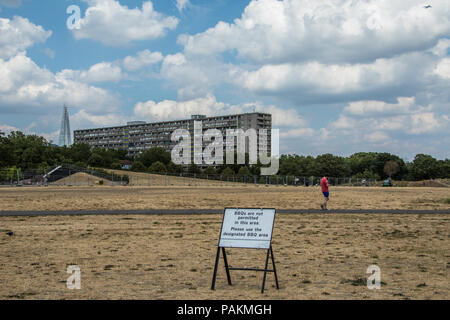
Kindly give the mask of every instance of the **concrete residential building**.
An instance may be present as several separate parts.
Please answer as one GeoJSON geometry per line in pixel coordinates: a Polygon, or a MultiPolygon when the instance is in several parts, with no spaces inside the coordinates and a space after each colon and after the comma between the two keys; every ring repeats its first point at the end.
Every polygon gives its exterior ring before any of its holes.
{"type": "MultiPolygon", "coordinates": [[[[177,129],[187,129],[190,133],[192,140],[194,135],[194,121],[202,121],[203,132],[209,129],[217,129],[222,132],[224,143],[224,154],[225,152],[226,129],[242,129],[245,131],[252,128],[257,130],[259,140],[259,129],[267,129],[267,151],[270,156],[271,150],[271,140],[272,118],[271,114],[253,112],[255,113],[249,113],[208,117],[201,115],[192,115],[190,119],[150,123],[139,121],[129,122],[124,126],[78,130],[74,131],[74,143],[84,143],[88,144],[92,147],[96,147],[108,149],[126,149],[131,156],[137,155],[148,149],[154,147],[164,147],[169,153],[178,142],[171,142],[171,134],[177,129]]],[[[248,152],[248,145],[245,150],[248,152]]],[[[258,153],[259,151],[259,142],[258,143],[258,153]]]]}

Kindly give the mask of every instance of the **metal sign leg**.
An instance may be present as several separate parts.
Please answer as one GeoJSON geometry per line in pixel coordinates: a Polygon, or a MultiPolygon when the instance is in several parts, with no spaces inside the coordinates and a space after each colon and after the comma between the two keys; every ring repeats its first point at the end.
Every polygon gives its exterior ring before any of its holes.
{"type": "Polygon", "coordinates": [[[273,267],[274,277],[275,275],[276,288],[279,289],[279,286],[277,274],[275,265],[275,261],[273,253],[272,247],[270,247],[271,256],[273,267]]]}
{"type": "Polygon", "coordinates": [[[265,282],[266,278],[268,265],[270,249],[268,249],[267,252],[265,265],[264,272],[263,280],[262,284],[262,288],[261,293],[264,293],[265,282]]]}
{"type": "Polygon", "coordinates": [[[214,270],[212,282],[211,290],[214,290],[215,286],[215,283],[217,274],[218,264],[220,256],[220,247],[218,247],[217,250],[215,265],[214,270]]]}
{"type": "Polygon", "coordinates": [[[227,260],[225,248],[222,247],[222,251],[224,260],[225,268],[227,276],[228,284],[231,285],[232,285],[231,280],[230,271],[229,273],[229,268],[227,260]]]}

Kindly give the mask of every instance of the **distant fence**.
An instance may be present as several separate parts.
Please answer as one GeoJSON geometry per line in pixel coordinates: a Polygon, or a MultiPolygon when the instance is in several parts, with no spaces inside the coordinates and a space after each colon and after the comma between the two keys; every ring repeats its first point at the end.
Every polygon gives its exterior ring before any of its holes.
{"type": "MultiPolygon", "coordinates": [[[[172,174],[166,173],[143,175],[130,173],[129,178],[129,184],[137,186],[205,186],[242,185],[266,185],[289,186],[316,186],[320,185],[320,177],[279,176],[281,175],[267,176],[245,175],[195,174],[190,173],[172,174]]],[[[344,178],[328,178],[330,186],[377,186],[377,180],[344,178]]]]}
{"type": "Polygon", "coordinates": [[[128,185],[128,179],[124,179],[124,176],[111,173],[106,173],[73,166],[64,166],[59,166],[58,170],[34,169],[0,169],[0,185],[19,186],[46,186],[50,185],[59,186],[82,186],[105,185],[128,185]]]}
{"type": "MultiPolygon", "coordinates": [[[[320,185],[320,177],[282,176],[278,175],[270,176],[241,175],[199,174],[186,173],[174,174],[167,173],[153,174],[107,170],[107,172],[101,172],[73,166],[65,166],[55,171],[40,169],[0,169],[0,185],[19,186],[92,186],[98,185],[113,186],[123,185],[134,186],[213,186],[236,185],[267,185],[307,187],[320,185]]],[[[329,177],[328,179],[330,186],[376,186],[378,181],[369,179],[341,178],[329,177]]]]}

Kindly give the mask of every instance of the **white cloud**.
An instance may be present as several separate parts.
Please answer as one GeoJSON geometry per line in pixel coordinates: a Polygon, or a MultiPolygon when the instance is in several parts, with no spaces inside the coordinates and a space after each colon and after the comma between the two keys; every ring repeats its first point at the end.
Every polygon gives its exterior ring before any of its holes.
{"type": "Polygon", "coordinates": [[[411,124],[409,132],[413,134],[419,134],[424,133],[431,132],[443,126],[443,121],[445,121],[445,118],[442,118],[442,122],[437,120],[435,114],[431,112],[422,112],[424,113],[411,114],[411,124]]]}
{"type": "Polygon", "coordinates": [[[432,105],[424,107],[415,103],[415,97],[408,98],[399,97],[396,104],[391,104],[380,101],[361,101],[353,102],[344,108],[338,119],[332,123],[331,127],[335,130],[337,134],[344,134],[353,135],[357,140],[363,134],[364,139],[370,142],[379,142],[390,139],[388,133],[406,136],[416,136],[420,134],[432,134],[440,132],[445,132],[449,127],[450,123],[447,115],[435,112],[432,105]]]}
{"type": "Polygon", "coordinates": [[[350,102],[349,105],[344,108],[344,112],[349,114],[363,116],[367,116],[373,114],[381,114],[385,116],[389,114],[393,114],[406,113],[410,111],[410,107],[414,105],[415,101],[415,97],[399,97],[397,100],[398,103],[393,104],[387,103],[383,101],[362,101],[350,102]]]}
{"type": "Polygon", "coordinates": [[[436,67],[433,71],[434,73],[444,79],[450,79],[450,58],[444,58],[440,60],[436,67]]]}
{"type": "Polygon", "coordinates": [[[160,121],[189,118],[194,114],[203,114],[207,116],[234,114],[245,112],[260,112],[272,114],[272,125],[275,127],[293,127],[297,128],[305,125],[305,120],[293,109],[282,109],[272,105],[266,106],[258,102],[252,103],[247,103],[240,105],[233,105],[217,101],[215,95],[209,94],[203,97],[184,101],[164,100],[160,102],[150,101],[137,103],[134,108],[134,115],[140,119],[151,121],[160,121]]]}
{"type": "Polygon", "coordinates": [[[121,80],[124,76],[121,68],[117,65],[113,63],[109,62],[102,62],[94,65],[89,68],[89,70],[75,70],[65,69],[58,73],[57,76],[68,80],[84,82],[85,83],[117,82],[121,80]]]}
{"type": "Polygon", "coordinates": [[[282,130],[280,133],[280,138],[285,138],[289,139],[303,137],[310,137],[314,135],[315,133],[314,129],[310,128],[296,128],[298,129],[282,130]]]}
{"type": "Polygon", "coordinates": [[[167,30],[172,30],[176,28],[178,24],[178,19],[174,17],[167,17],[160,13],[154,10],[153,5],[151,1],[146,1],[142,3],[142,9],[136,8],[131,9],[126,6],[121,5],[117,0],[85,0],[89,5],[84,17],[80,20],[80,28],[72,30],[76,39],[90,39],[101,42],[107,45],[119,46],[127,44],[133,41],[149,40],[159,38],[165,36],[167,30]]]}
{"type": "Polygon", "coordinates": [[[8,135],[11,132],[16,131],[20,131],[22,130],[16,127],[5,124],[0,124],[0,131],[4,133],[6,134],[4,135],[8,135]]]}
{"type": "Polygon", "coordinates": [[[229,106],[223,103],[217,102],[215,97],[211,95],[207,95],[206,97],[185,101],[164,100],[160,102],[157,102],[150,100],[146,102],[138,102],[134,108],[134,114],[140,118],[149,121],[160,121],[189,118],[193,114],[203,114],[209,116],[217,114],[232,113],[236,110],[237,111],[235,107],[229,106]]]}
{"type": "Polygon", "coordinates": [[[96,127],[117,126],[126,124],[128,119],[124,116],[120,114],[106,111],[101,114],[94,114],[89,112],[84,109],[81,109],[70,117],[71,126],[76,129],[82,129],[96,127]]]}
{"type": "Polygon", "coordinates": [[[118,99],[107,91],[66,77],[59,73],[55,75],[47,69],[43,69],[38,66],[28,57],[22,54],[20,54],[6,61],[0,59],[0,90],[0,112],[6,112],[9,110],[17,110],[18,107],[22,108],[24,113],[32,110],[39,113],[46,112],[50,109],[56,107],[60,107],[66,102],[72,106],[82,107],[99,111],[106,107],[112,110],[116,108],[119,103],[118,99]]]}
{"type": "Polygon", "coordinates": [[[136,71],[140,69],[157,63],[163,61],[163,55],[159,52],[152,52],[148,50],[137,52],[136,56],[127,56],[123,61],[123,65],[126,70],[131,71],[136,71]]]}
{"type": "Polygon", "coordinates": [[[0,59],[6,59],[15,55],[23,51],[37,43],[44,42],[51,36],[52,32],[50,31],[46,31],[43,27],[35,25],[25,18],[15,16],[12,20],[5,18],[0,18],[0,59]]]}
{"type": "Polygon", "coordinates": [[[194,59],[188,59],[181,52],[173,55],[167,55],[164,59],[160,72],[162,77],[175,85],[178,89],[178,98],[182,100],[190,100],[198,97],[202,97],[209,93],[214,86],[220,84],[225,80],[227,72],[226,66],[217,62],[214,58],[206,57],[200,60],[194,59]]]}
{"type": "Polygon", "coordinates": [[[216,26],[194,36],[182,35],[178,41],[185,46],[185,52],[191,54],[208,55],[235,50],[240,57],[261,63],[297,63],[313,60],[325,63],[346,63],[363,62],[429,48],[435,44],[439,38],[448,34],[450,30],[450,7],[447,0],[433,0],[433,9],[423,9],[423,2],[418,0],[372,0],[355,2],[350,0],[335,2],[324,0],[311,1],[305,0],[252,0],[246,8],[241,17],[232,23],[219,22],[216,26]]]}
{"type": "Polygon", "coordinates": [[[35,126],[34,122],[32,124],[25,128],[17,128],[19,127],[12,126],[5,124],[0,124],[0,132],[4,132],[6,136],[10,133],[14,131],[19,131],[26,134],[35,134],[35,135],[44,137],[48,142],[52,142],[57,141],[57,139],[59,135],[59,130],[48,133],[37,132],[33,129],[35,126]]]}
{"type": "Polygon", "coordinates": [[[384,142],[390,139],[388,135],[386,133],[378,131],[368,134],[364,134],[364,140],[374,143],[380,142],[384,142]]]}
{"type": "Polygon", "coordinates": [[[179,12],[182,12],[186,7],[190,5],[190,1],[188,0],[176,0],[176,6],[179,12]]]}
{"type": "Polygon", "coordinates": [[[405,85],[414,81],[418,82],[422,80],[417,71],[428,66],[432,63],[420,54],[409,54],[405,56],[401,56],[390,59],[378,59],[372,63],[362,64],[334,64],[328,65],[317,62],[310,62],[302,64],[265,65],[255,71],[236,71],[235,82],[251,91],[264,94],[282,94],[288,92],[302,92],[303,97],[310,96],[324,96],[347,95],[351,93],[369,93],[394,86],[405,85]],[[416,63],[415,69],[410,68],[412,63],[416,63]]]}

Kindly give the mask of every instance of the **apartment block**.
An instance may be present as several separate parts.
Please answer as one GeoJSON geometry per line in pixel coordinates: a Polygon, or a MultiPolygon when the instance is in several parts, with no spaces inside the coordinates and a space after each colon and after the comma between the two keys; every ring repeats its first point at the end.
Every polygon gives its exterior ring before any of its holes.
{"type": "MultiPolygon", "coordinates": [[[[190,119],[150,123],[140,121],[128,122],[127,125],[114,127],[98,128],[74,131],[74,143],[86,143],[93,147],[109,149],[126,149],[131,156],[137,155],[148,149],[154,147],[164,147],[169,153],[178,142],[171,142],[171,134],[177,129],[185,129],[189,131],[192,140],[194,136],[194,121],[201,121],[203,132],[209,129],[217,129],[222,133],[224,144],[224,152],[227,147],[226,143],[226,129],[242,129],[245,131],[251,128],[256,129],[258,136],[258,153],[260,148],[259,141],[259,129],[267,129],[267,141],[266,148],[269,155],[271,151],[271,139],[272,119],[271,114],[253,112],[255,113],[249,113],[208,117],[201,115],[192,115],[190,119]]],[[[246,146],[246,152],[248,152],[248,146],[246,146]]],[[[233,147],[236,149],[236,142],[233,147]]]]}

